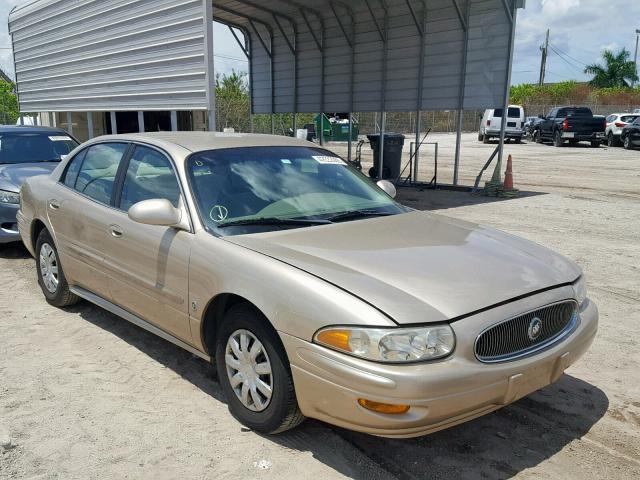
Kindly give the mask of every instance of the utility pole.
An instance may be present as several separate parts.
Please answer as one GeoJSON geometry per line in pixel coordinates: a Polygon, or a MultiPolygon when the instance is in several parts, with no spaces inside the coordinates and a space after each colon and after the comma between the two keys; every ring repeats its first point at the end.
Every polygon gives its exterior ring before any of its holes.
{"type": "MultiPolygon", "coordinates": [[[[640,29],[636,29],[636,42],[635,46],[634,65],[637,76],[638,72],[638,66],[637,62],[638,54],[638,47],[640,36],[640,29]]],[[[631,85],[632,89],[635,85],[635,81],[632,81],[631,85]]]]}
{"type": "Polygon", "coordinates": [[[544,46],[541,46],[540,48],[542,52],[542,56],[541,63],[539,81],[539,87],[544,85],[546,70],[546,65],[548,53],[549,41],[550,29],[547,29],[545,42],[544,46]]]}

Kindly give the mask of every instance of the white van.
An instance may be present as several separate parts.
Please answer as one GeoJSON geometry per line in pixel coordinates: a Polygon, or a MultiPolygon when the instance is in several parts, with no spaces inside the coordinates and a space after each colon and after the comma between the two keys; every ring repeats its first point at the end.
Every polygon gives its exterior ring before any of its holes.
{"type": "MultiPolygon", "coordinates": [[[[479,129],[478,140],[487,143],[493,138],[499,139],[502,125],[502,108],[486,109],[481,121],[479,129]]],[[[520,143],[524,133],[523,129],[525,121],[525,115],[523,107],[518,105],[509,105],[507,115],[507,123],[505,131],[505,140],[515,139],[516,143],[520,143]]]]}

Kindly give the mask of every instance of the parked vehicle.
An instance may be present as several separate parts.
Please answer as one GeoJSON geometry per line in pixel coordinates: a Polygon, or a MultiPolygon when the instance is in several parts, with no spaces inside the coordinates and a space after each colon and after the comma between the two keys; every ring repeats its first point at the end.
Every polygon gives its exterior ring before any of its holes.
{"type": "Polygon", "coordinates": [[[0,244],[20,241],[16,218],[19,207],[19,191],[25,179],[38,175],[48,175],[56,167],[58,162],[79,145],[67,132],[58,129],[39,127],[9,126],[0,126],[0,244]]]}
{"type": "Polygon", "coordinates": [[[640,117],[640,113],[636,114],[628,113],[614,113],[606,116],[606,124],[605,135],[608,147],[612,147],[621,145],[620,136],[623,128],[630,123],[632,123],[636,118],[640,117]]]}
{"type": "MultiPolygon", "coordinates": [[[[487,143],[494,138],[500,138],[502,124],[503,108],[485,109],[479,128],[478,140],[487,143]]],[[[525,120],[524,111],[523,107],[516,105],[509,105],[507,112],[507,123],[505,129],[505,140],[510,141],[512,138],[516,143],[520,143],[524,134],[523,127],[525,120]]]]}
{"type": "Polygon", "coordinates": [[[542,122],[542,120],[540,117],[527,117],[523,127],[523,132],[524,136],[533,139],[535,138],[534,132],[536,132],[538,124],[542,122]]]}
{"type": "Polygon", "coordinates": [[[570,145],[575,145],[581,141],[589,141],[592,147],[599,147],[603,139],[606,125],[606,119],[601,116],[594,116],[591,110],[586,107],[561,107],[552,109],[549,113],[538,126],[539,134],[535,139],[540,143],[547,141],[551,141],[557,147],[563,147],[568,139],[570,145]]]}
{"type": "Polygon", "coordinates": [[[634,122],[627,125],[622,129],[621,134],[621,140],[625,149],[633,149],[640,146],[640,116],[634,120],[634,122]]]}
{"type": "Polygon", "coordinates": [[[49,176],[29,179],[21,190],[20,234],[35,258],[39,284],[48,303],[62,308],[84,298],[214,363],[231,412],[244,425],[259,432],[279,433],[310,417],[348,428],[389,437],[413,437],[448,427],[493,411],[557,380],[587,350],[597,332],[598,314],[595,304],[587,298],[583,273],[573,262],[541,246],[486,227],[406,208],[392,200],[396,189],[386,180],[375,184],[332,153],[304,140],[262,135],[220,135],[202,132],[105,136],[82,145],[49,176]]]}

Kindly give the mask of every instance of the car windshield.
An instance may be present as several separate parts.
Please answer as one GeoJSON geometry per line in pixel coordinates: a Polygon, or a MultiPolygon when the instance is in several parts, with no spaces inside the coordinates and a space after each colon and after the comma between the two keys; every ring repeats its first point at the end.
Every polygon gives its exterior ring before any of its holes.
{"type": "Polygon", "coordinates": [[[37,133],[22,132],[18,133],[0,133],[0,164],[14,164],[48,162],[58,162],[65,158],[70,152],[78,146],[77,142],[67,135],[55,132],[49,133],[37,133]]]}
{"type": "Polygon", "coordinates": [[[292,228],[403,213],[409,210],[393,201],[390,197],[359,172],[351,167],[344,161],[326,150],[306,147],[249,147],[207,151],[194,154],[187,159],[187,169],[199,212],[208,230],[220,235],[234,235],[292,228]]]}

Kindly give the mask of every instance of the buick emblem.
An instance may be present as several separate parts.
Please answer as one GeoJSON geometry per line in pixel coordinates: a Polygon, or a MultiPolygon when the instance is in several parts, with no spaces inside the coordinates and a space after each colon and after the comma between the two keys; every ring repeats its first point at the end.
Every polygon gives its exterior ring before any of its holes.
{"type": "Polygon", "coordinates": [[[539,317],[534,317],[531,321],[528,328],[528,336],[531,341],[535,341],[539,337],[542,332],[542,321],[539,317]]]}

